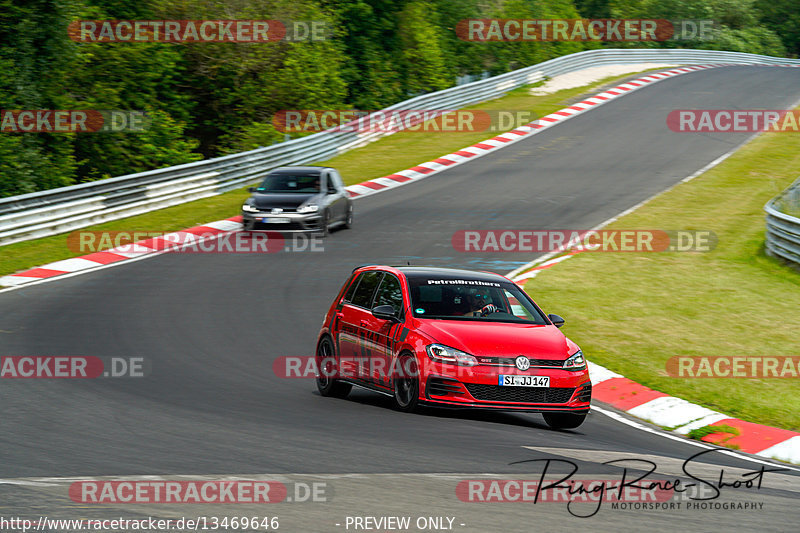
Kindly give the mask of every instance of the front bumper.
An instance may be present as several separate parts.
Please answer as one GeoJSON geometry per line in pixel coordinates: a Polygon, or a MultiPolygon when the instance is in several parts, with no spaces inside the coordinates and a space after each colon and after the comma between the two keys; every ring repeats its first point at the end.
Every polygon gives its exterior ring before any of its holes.
{"type": "Polygon", "coordinates": [[[427,404],[460,408],[474,408],[529,412],[559,412],[586,413],[590,407],[592,386],[586,369],[577,372],[553,368],[538,368],[523,372],[507,367],[500,368],[479,366],[468,368],[435,363],[428,366],[425,379],[420,382],[422,398],[427,404]],[[550,387],[534,387],[500,386],[497,379],[500,374],[550,376],[550,387]]]}
{"type": "Polygon", "coordinates": [[[264,212],[251,213],[242,211],[243,225],[243,229],[250,231],[304,232],[319,231],[322,229],[322,217],[321,212],[299,214],[290,212],[288,213],[272,214],[264,212]]]}

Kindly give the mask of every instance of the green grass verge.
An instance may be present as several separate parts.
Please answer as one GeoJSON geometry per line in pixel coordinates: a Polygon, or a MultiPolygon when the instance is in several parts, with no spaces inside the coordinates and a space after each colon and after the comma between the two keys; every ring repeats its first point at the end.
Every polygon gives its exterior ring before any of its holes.
{"type": "Polygon", "coordinates": [[[737,428],[728,425],[712,426],[708,425],[691,430],[687,435],[688,438],[695,440],[701,440],[708,435],[717,434],[728,434],[731,436],[726,439],[727,440],[741,434],[737,428]]]}
{"type": "Polygon", "coordinates": [[[580,344],[588,359],[649,387],[749,421],[799,431],[800,425],[800,378],[773,379],[669,378],[664,363],[672,356],[800,356],[800,272],[764,254],[764,203],[792,183],[800,171],[800,136],[789,133],[763,134],[718,166],[691,181],[677,186],[607,228],[714,230],[719,240],[716,248],[708,253],[582,253],[539,274],[525,288],[548,311],[567,317],[564,333],[580,344]]]}
{"type": "MultiPolygon", "coordinates": [[[[347,185],[353,184],[400,171],[491,137],[502,132],[423,133],[401,132],[323,162],[339,169],[347,185]]],[[[245,187],[224,194],[120,220],[85,228],[86,231],[174,231],[237,215],[244,200],[248,195],[245,187]]],[[[630,73],[605,79],[583,87],[565,90],[545,96],[532,96],[528,94],[530,86],[518,89],[501,98],[466,109],[529,111],[540,117],[565,107],[570,100],[605,85],[634,74],[630,73]]],[[[71,252],[67,247],[65,234],[8,245],[0,248],[0,276],[40,265],[86,254],[71,252]]]]}

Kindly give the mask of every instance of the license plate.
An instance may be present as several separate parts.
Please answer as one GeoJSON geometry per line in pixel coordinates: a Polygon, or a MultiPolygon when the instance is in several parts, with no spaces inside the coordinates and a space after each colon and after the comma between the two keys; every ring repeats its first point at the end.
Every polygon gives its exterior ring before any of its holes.
{"type": "Polygon", "coordinates": [[[548,376],[509,375],[499,375],[499,386],[540,387],[549,387],[549,383],[550,377],[548,376]]]}
{"type": "Polygon", "coordinates": [[[289,223],[290,219],[289,218],[277,217],[264,217],[261,222],[268,223],[289,223]]]}

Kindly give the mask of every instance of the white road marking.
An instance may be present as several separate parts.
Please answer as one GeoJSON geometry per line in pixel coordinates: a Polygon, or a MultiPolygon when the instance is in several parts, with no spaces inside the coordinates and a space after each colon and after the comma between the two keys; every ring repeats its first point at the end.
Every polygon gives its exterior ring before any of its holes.
{"type": "MultiPolygon", "coordinates": [[[[707,449],[719,449],[719,453],[744,460],[765,465],[774,466],[778,463],[763,460],[751,455],[747,455],[729,450],[719,448],[700,441],[691,440],[681,436],[675,435],[649,427],[626,417],[613,411],[592,405],[591,410],[605,415],[622,423],[641,430],[689,445],[707,449]]],[[[800,469],[789,465],[779,465],[790,470],[800,472],[800,469]]]]}

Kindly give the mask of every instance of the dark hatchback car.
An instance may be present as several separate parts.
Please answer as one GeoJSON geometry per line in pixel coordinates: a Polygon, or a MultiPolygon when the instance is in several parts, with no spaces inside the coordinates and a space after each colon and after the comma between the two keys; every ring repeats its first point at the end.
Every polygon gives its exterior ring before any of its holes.
{"type": "Polygon", "coordinates": [[[252,194],[242,206],[243,230],[267,230],[285,232],[316,232],[327,234],[329,228],[337,226],[350,227],[353,221],[353,203],[344,187],[341,177],[335,169],[329,167],[301,166],[296,167],[282,167],[271,171],[257,187],[249,189],[252,194]]]}

